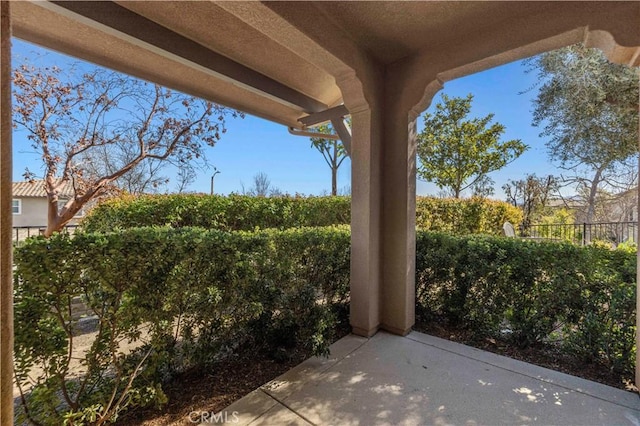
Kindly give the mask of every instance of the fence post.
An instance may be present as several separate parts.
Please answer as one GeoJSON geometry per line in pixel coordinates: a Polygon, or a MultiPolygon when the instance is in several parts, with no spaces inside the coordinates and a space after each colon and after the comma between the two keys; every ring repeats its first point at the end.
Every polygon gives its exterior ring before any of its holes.
{"type": "Polygon", "coordinates": [[[586,222],[583,222],[582,239],[582,246],[586,246],[586,227],[587,229],[586,224],[587,226],[586,222]]]}

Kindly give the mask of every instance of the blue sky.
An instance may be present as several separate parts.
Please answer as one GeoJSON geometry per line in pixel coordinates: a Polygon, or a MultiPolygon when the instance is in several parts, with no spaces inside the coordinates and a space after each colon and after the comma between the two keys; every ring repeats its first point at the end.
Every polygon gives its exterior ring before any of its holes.
{"type": "MultiPolygon", "coordinates": [[[[243,183],[248,189],[252,183],[252,177],[257,173],[262,172],[268,175],[272,186],[284,192],[320,195],[330,191],[331,182],[330,171],[319,152],[312,148],[308,138],[290,135],[284,126],[248,115],[243,119],[229,119],[227,132],[214,148],[207,148],[206,155],[210,163],[222,172],[215,177],[215,193],[241,192],[243,183]]],[[[520,139],[529,146],[529,150],[505,168],[490,175],[495,182],[496,193],[494,198],[503,199],[502,185],[510,179],[520,179],[530,172],[540,175],[558,173],[548,161],[544,144],[539,136],[540,130],[531,126],[532,99],[535,95],[535,91],[519,94],[532,86],[535,81],[535,74],[525,74],[526,67],[519,61],[446,83],[444,90],[437,94],[429,110],[439,101],[442,92],[450,96],[466,96],[469,92],[474,95],[472,116],[484,116],[490,113],[495,113],[494,120],[507,127],[502,139],[520,139]]],[[[15,67],[22,58],[27,58],[36,66],[40,61],[61,66],[75,60],[68,57],[19,40],[14,39],[13,50],[15,67]]],[[[14,180],[22,180],[22,175],[26,166],[35,172],[41,170],[39,157],[31,153],[22,133],[18,132],[14,134],[14,180]]],[[[212,170],[201,172],[195,182],[189,187],[190,191],[209,192],[212,170]]],[[[350,187],[350,163],[347,159],[340,168],[338,178],[338,188],[350,187]]],[[[418,181],[417,188],[418,195],[436,195],[439,190],[432,184],[418,181]]],[[[421,116],[418,121],[418,131],[423,128],[423,120],[421,116]]],[[[165,174],[171,178],[175,171],[167,169],[165,174]]],[[[173,191],[174,185],[170,183],[168,189],[173,191]]]]}

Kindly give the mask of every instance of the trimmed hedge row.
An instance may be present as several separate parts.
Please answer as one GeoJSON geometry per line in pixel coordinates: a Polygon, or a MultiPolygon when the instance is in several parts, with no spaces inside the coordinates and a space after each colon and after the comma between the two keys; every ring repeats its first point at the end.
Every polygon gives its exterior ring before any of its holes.
{"type": "Polygon", "coordinates": [[[317,354],[326,354],[338,322],[347,322],[350,244],[348,227],[331,227],[232,233],[194,228],[140,228],[106,234],[55,235],[49,239],[31,238],[15,249],[15,360],[17,381],[24,387],[29,383],[28,372],[39,371],[33,391],[25,393],[26,413],[40,424],[89,423],[102,419],[113,419],[128,406],[141,406],[166,402],[160,384],[174,373],[195,366],[208,365],[229,354],[250,351],[267,353],[277,359],[290,356],[292,351],[305,350],[317,354]],[[71,305],[76,296],[83,296],[98,318],[98,333],[90,352],[81,355],[85,378],[74,378],[70,355],[78,330],[71,318],[71,305]],[[120,347],[123,341],[131,348],[120,347]]]}
{"type": "MultiPolygon", "coordinates": [[[[29,416],[42,424],[85,423],[116,416],[125,407],[165,403],[161,384],[176,372],[195,366],[210,365],[222,357],[245,351],[263,351],[278,359],[302,348],[317,354],[326,353],[337,323],[346,323],[349,288],[350,236],[348,226],[248,232],[227,232],[197,228],[135,228],[116,233],[63,235],[29,239],[15,249],[15,359],[17,383],[28,384],[27,372],[39,371],[34,389],[24,397],[29,416]],[[83,359],[83,374],[78,378],[70,367],[70,353],[78,331],[69,309],[77,296],[83,296],[99,320],[97,339],[83,359]],[[127,350],[119,347],[121,341],[135,344],[127,350]]],[[[635,252],[593,246],[584,248],[565,243],[543,243],[477,235],[463,237],[420,231],[417,236],[416,290],[417,316],[420,321],[446,321],[473,331],[476,338],[493,337],[510,340],[519,345],[554,344],[561,350],[604,365],[631,378],[635,359],[635,252]]]]}
{"type": "MultiPolygon", "coordinates": [[[[155,226],[188,227],[192,226],[230,231],[272,228],[284,229],[294,227],[350,224],[350,197],[254,197],[238,195],[220,196],[174,194],[170,195],[156,195],[137,197],[127,196],[106,201],[93,209],[82,224],[88,232],[108,232],[114,229],[124,229],[134,227],[155,226]]],[[[417,227],[424,230],[443,231],[457,234],[480,233],[500,235],[505,221],[520,223],[522,219],[521,211],[507,203],[477,198],[467,199],[449,199],[417,197],[417,227]]]]}
{"type": "Polygon", "coordinates": [[[417,317],[421,322],[445,321],[473,331],[476,338],[497,337],[509,340],[522,347],[539,343],[556,344],[563,351],[576,355],[587,361],[600,363],[627,377],[632,377],[635,361],[635,303],[636,257],[635,251],[622,249],[616,250],[598,246],[578,247],[568,243],[536,242],[479,235],[460,237],[437,233],[420,232],[417,238],[416,288],[417,296],[417,317]]]}
{"type": "Polygon", "coordinates": [[[95,207],[83,221],[83,228],[88,232],[108,232],[112,230],[146,226],[197,227],[227,231],[246,231],[271,228],[284,229],[298,227],[318,227],[345,224],[350,224],[350,197],[254,197],[241,195],[219,196],[192,194],[171,194],[169,195],[125,196],[108,200],[95,207]]]}
{"type": "Polygon", "coordinates": [[[427,231],[444,232],[457,235],[474,234],[480,234],[503,235],[503,224],[507,221],[515,225],[522,222],[523,214],[521,210],[506,202],[477,198],[464,199],[446,198],[418,197],[416,203],[416,222],[417,228],[427,231]]]}

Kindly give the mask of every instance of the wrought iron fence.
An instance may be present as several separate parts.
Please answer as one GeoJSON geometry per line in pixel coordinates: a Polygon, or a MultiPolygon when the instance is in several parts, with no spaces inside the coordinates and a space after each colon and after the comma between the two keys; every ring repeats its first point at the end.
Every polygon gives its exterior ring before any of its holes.
{"type": "Polygon", "coordinates": [[[637,242],[638,232],[638,222],[608,222],[604,223],[559,224],[536,224],[525,227],[520,226],[520,236],[527,238],[532,238],[550,240],[562,240],[569,241],[579,245],[586,245],[596,241],[601,241],[610,243],[617,245],[623,242],[630,241],[637,242]]]}
{"type": "MultiPolygon", "coordinates": [[[[13,241],[18,242],[22,241],[29,237],[33,236],[42,235],[47,227],[45,226],[18,226],[13,228],[13,241]]],[[[63,228],[62,232],[73,234],[80,225],[68,225],[63,228]]]]}

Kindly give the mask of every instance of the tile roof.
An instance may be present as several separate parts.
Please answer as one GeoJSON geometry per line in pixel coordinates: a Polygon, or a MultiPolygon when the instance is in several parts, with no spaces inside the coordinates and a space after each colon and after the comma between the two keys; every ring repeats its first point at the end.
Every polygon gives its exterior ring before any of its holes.
{"type": "MultiPolygon", "coordinates": [[[[40,180],[36,180],[32,181],[14,182],[12,184],[12,191],[13,197],[47,197],[44,187],[44,181],[40,180]]],[[[60,195],[64,197],[69,197],[73,196],[73,190],[70,184],[66,184],[62,187],[60,195]]]]}

